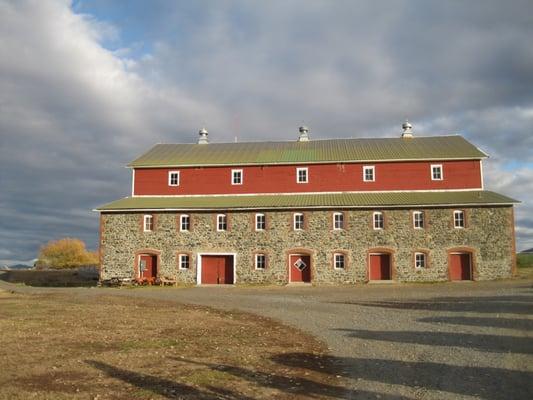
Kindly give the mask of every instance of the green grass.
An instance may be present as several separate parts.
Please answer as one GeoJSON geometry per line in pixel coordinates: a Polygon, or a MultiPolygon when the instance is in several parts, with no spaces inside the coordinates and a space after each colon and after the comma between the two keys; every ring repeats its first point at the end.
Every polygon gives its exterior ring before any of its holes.
{"type": "Polygon", "coordinates": [[[517,255],[517,267],[520,268],[524,268],[533,267],[533,254],[529,254],[519,253],[517,255]]]}

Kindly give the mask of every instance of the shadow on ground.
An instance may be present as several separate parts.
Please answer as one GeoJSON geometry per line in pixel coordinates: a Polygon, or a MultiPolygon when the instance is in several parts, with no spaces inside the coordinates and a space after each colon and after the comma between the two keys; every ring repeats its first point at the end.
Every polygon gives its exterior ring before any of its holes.
{"type": "MultiPolygon", "coordinates": [[[[341,384],[329,384],[308,379],[300,376],[296,377],[286,376],[253,370],[249,370],[241,367],[221,364],[216,364],[178,358],[172,358],[176,362],[182,364],[192,364],[228,374],[247,382],[248,387],[255,386],[280,392],[278,398],[290,398],[299,396],[301,398],[330,398],[343,399],[350,398],[392,400],[407,400],[407,397],[360,390],[349,390],[342,384],[343,380],[341,375],[337,374],[335,370],[326,371],[320,368],[324,362],[335,362],[335,358],[318,358],[313,354],[302,353],[298,355],[306,360],[305,364],[311,364],[315,366],[315,370],[326,374],[325,380],[336,382],[341,384]]],[[[139,388],[169,398],[188,398],[204,400],[219,399],[233,400],[242,399],[246,400],[251,398],[246,396],[241,393],[226,389],[208,386],[202,389],[186,385],[157,377],[126,370],[99,361],[85,361],[90,365],[112,377],[139,388]]],[[[284,365],[290,365],[281,355],[278,360],[274,358],[274,361],[284,365]]]]}
{"type": "Polygon", "coordinates": [[[533,313],[533,296],[525,295],[518,295],[516,296],[453,297],[440,297],[414,301],[375,301],[345,302],[333,302],[336,304],[341,304],[402,310],[414,310],[435,311],[456,312],[499,313],[522,314],[529,314],[533,313]]]}
{"type": "MultiPolygon", "coordinates": [[[[305,353],[290,353],[275,356],[271,360],[286,367],[313,371],[329,375],[327,383],[314,381],[302,376],[285,376],[247,369],[236,366],[215,364],[192,360],[173,358],[175,363],[193,364],[229,374],[246,381],[251,385],[277,390],[289,398],[293,396],[301,396],[310,398],[327,397],[340,399],[351,398],[371,399],[376,398],[387,400],[408,398],[402,396],[359,390],[347,389],[342,378],[359,379],[391,385],[409,386],[416,390],[421,388],[446,392],[457,395],[476,396],[490,400],[506,400],[510,398],[530,398],[533,388],[533,373],[499,368],[477,367],[459,367],[430,362],[411,362],[382,359],[363,359],[316,355],[305,353]],[[324,370],[323,365],[337,366],[330,370],[324,370]]],[[[250,399],[241,393],[210,386],[199,388],[189,386],[169,380],[123,369],[97,361],[86,361],[91,365],[110,376],[137,387],[170,398],[182,396],[198,399],[250,399]]]]}
{"type": "Polygon", "coordinates": [[[479,327],[487,327],[502,328],[520,330],[529,331],[533,330],[533,320],[529,319],[496,317],[481,317],[459,316],[444,316],[440,317],[426,317],[417,319],[418,322],[437,324],[442,324],[461,325],[479,327]]]}
{"type": "Polygon", "coordinates": [[[469,348],[487,352],[512,353],[533,354],[533,341],[529,337],[477,334],[446,332],[420,331],[384,331],[368,330],[346,329],[335,329],[338,331],[344,331],[348,337],[370,340],[438,346],[448,346],[469,348]]]}
{"type": "MultiPolygon", "coordinates": [[[[533,391],[533,373],[499,368],[477,367],[458,367],[440,363],[426,362],[411,362],[383,359],[333,358],[333,360],[328,360],[332,356],[327,356],[323,362],[332,361],[343,364],[344,368],[335,372],[338,375],[355,379],[363,379],[393,385],[409,386],[415,389],[422,388],[442,391],[459,395],[478,396],[484,399],[492,400],[525,399],[531,398],[533,391]]],[[[317,363],[310,355],[303,353],[292,353],[274,357],[274,361],[290,367],[306,368],[310,370],[316,370],[317,363]]]]}

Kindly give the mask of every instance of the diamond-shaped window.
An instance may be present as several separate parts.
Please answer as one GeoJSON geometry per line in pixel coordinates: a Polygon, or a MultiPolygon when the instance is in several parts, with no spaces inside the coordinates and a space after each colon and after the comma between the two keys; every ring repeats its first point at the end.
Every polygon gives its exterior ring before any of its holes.
{"type": "Polygon", "coordinates": [[[307,264],[300,258],[293,264],[298,270],[303,271],[307,266],[307,264]]]}

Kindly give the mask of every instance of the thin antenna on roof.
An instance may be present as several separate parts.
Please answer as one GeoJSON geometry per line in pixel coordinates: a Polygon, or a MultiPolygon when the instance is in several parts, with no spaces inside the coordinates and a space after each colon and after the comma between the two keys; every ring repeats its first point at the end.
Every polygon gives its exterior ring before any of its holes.
{"type": "Polygon", "coordinates": [[[233,118],[233,127],[235,135],[234,138],[234,142],[237,143],[238,141],[238,137],[240,134],[240,121],[239,114],[235,114],[233,118]]]}

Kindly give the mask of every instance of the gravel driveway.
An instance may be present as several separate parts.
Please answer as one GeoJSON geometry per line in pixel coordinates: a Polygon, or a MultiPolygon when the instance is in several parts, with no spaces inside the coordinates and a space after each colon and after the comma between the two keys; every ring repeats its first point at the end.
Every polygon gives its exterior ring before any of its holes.
{"type": "MultiPolygon", "coordinates": [[[[347,390],[344,398],[371,399],[533,399],[533,282],[529,280],[516,281],[472,283],[362,285],[353,287],[288,287],[276,288],[204,287],[185,289],[148,288],[136,290],[98,289],[56,289],[96,295],[109,293],[199,304],[226,309],[235,309],[269,316],[312,333],[328,344],[332,360],[338,369],[333,374],[345,378],[347,390]]],[[[297,364],[311,370],[321,363],[310,362],[308,355],[293,354],[278,361],[289,366],[297,364]]]]}

